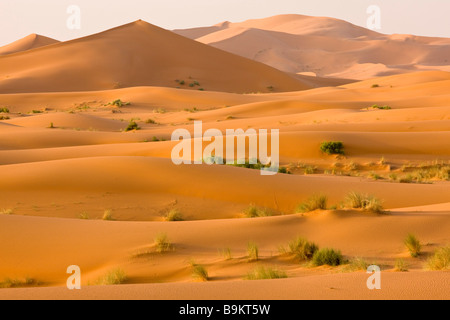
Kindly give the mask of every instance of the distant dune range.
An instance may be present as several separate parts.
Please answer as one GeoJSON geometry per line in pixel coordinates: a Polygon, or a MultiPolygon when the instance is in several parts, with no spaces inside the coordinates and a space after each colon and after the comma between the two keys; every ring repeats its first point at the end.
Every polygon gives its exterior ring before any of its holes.
{"type": "Polygon", "coordinates": [[[450,243],[449,162],[450,158],[450,72],[446,72],[447,39],[383,35],[334,19],[288,15],[234,24],[226,23],[211,27],[176,31],[192,40],[140,21],[83,38],[62,43],[33,35],[0,49],[0,299],[382,299],[449,299],[449,271],[428,271],[427,260],[440,248],[450,243]],[[280,129],[280,166],[291,173],[263,177],[259,171],[227,165],[174,165],[170,158],[175,142],[170,141],[173,131],[182,127],[193,133],[195,120],[203,121],[203,129],[218,128],[224,135],[227,129],[280,129]],[[367,290],[365,268],[311,266],[278,251],[297,236],[303,236],[321,247],[340,249],[346,260],[379,264],[382,269],[382,291],[367,290]],[[345,207],[345,198],[351,190],[376,197],[387,211],[385,215],[345,207]],[[288,279],[249,281],[243,278],[259,265],[285,271],[288,279]],[[299,213],[296,206],[315,195],[327,195],[327,210],[299,213]],[[81,266],[83,290],[66,290],[66,268],[73,264],[81,266]],[[421,240],[423,254],[412,259],[402,241],[410,231],[421,240]],[[344,155],[329,155],[319,151],[322,141],[342,141],[344,155]],[[209,282],[195,282],[189,262],[193,259],[209,271],[209,282]],[[119,269],[127,276],[122,285],[100,285],[108,272],[119,269]],[[174,249],[165,253],[156,253],[155,236],[165,232],[174,249]],[[246,248],[251,240],[259,246],[260,262],[248,262],[246,248]],[[275,215],[248,219],[245,212],[252,205],[275,215]],[[182,221],[167,221],[167,213],[177,209],[182,221]],[[400,258],[409,272],[394,272],[400,258]],[[301,75],[297,72],[313,72],[320,76],[301,75]],[[127,130],[134,122],[139,130],[127,130]]]}
{"type": "Polygon", "coordinates": [[[377,76],[382,76],[422,70],[439,70],[450,71],[450,39],[395,34],[391,35],[384,35],[337,19],[322,17],[314,17],[299,15],[281,15],[263,19],[249,20],[237,23],[226,22],[210,27],[204,27],[174,31],[179,34],[226,51],[267,64],[285,72],[296,73],[312,73],[322,77],[332,77],[354,79],[366,79],[377,76]]]}

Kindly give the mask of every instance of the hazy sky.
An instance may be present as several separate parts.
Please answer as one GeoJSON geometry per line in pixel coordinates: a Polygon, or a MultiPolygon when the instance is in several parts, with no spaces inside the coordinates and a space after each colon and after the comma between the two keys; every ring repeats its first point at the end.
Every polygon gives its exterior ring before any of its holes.
{"type": "Polygon", "coordinates": [[[328,16],[346,20],[352,23],[365,27],[368,16],[366,12],[369,5],[378,5],[381,10],[381,30],[376,30],[383,33],[406,33],[420,35],[450,37],[450,0],[288,0],[149,0],[0,0],[0,46],[4,45],[32,33],[36,33],[60,40],[67,40],[87,35],[140,19],[167,29],[184,28],[212,25],[226,20],[236,22],[254,18],[261,18],[279,14],[291,13],[318,16],[328,16]],[[67,26],[68,15],[67,8],[71,5],[77,5],[81,10],[81,29],[70,30],[67,26]]]}

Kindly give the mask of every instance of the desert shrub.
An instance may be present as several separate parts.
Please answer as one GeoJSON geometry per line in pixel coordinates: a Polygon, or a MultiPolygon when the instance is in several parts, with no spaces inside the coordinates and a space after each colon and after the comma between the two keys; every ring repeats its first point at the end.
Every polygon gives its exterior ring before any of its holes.
{"type": "Polygon", "coordinates": [[[248,258],[249,261],[257,261],[259,258],[259,249],[257,245],[258,244],[252,243],[254,242],[249,242],[247,246],[247,250],[248,258]]]}
{"type": "Polygon", "coordinates": [[[198,264],[194,262],[191,262],[192,274],[193,278],[199,281],[207,281],[209,280],[209,276],[207,271],[206,268],[202,265],[198,264]]]}
{"type": "Polygon", "coordinates": [[[374,106],[373,104],[371,108],[374,109],[386,110],[390,110],[391,108],[391,107],[387,105],[381,106],[380,106],[376,104],[374,106]]]}
{"type": "Polygon", "coordinates": [[[412,258],[413,257],[418,257],[420,254],[421,248],[421,244],[419,240],[418,240],[416,236],[410,233],[411,234],[408,234],[404,241],[404,243],[409,252],[412,258]]]}
{"type": "Polygon", "coordinates": [[[0,116],[0,120],[8,120],[11,118],[8,116],[0,116]]]}
{"type": "Polygon", "coordinates": [[[328,199],[327,196],[321,194],[319,195],[313,195],[312,197],[308,198],[306,202],[299,204],[296,209],[296,213],[303,213],[310,212],[316,210],[326,210],[327,208],[327,203],[328,199]]]}
{"type": "Polygon", "coordinates": [[[9,113],[10,112],[8,108],[4,107],[3,107],[1,108],[0,109],[0,113],[9,113]]]}
{"type": "Polygon", "coordinates": [[[351,192],[347,194],[347,195],[344,201],[344,205],[346,208],[357,209],[361,209],[372,212],[377,213],[382,213],[384,212],[382,204],[382,201],[372,195],[357,193],[359,192],[351,192]]]}
{"type": "Polygon", "coordinates": [[[24,279],[16,279],[6,278],[1,282],[0,283],[0,288],[19,288],[26,287],[35,286],[39,285],[39,282],[34,279],[28,277],[24,279]]]}
{"type": "Polygon", "coordinates": [[[316,166],[305,166],[304,168],[305,174],[314,174],[316,172],[317,168],[316,166]]]}
{"type": "Polygon", "coordinates": [[[318,247],[315,243],[307,241],[307,240],[301,237],[297,237],[297,238],[289,242],[288,247],[288,253],[292,254],[293,255],[297,258],[301,260],[311,260],[315,253],[319,248],[318,247]]]}
{"type": "Polygon", "coordinates": [[[79,216],[80,219],[86,220],[90,219],[90,217],[88,213],[86,212],[82,212],[79,216]]]}
{"type": "Polygon", "coordinates": [[[327,154],[343,154],[343,149],[344,147],[342,142],[332,141],[326,141],[321,143],[320,148],[321,151],[327,154]]]}
{"type": "Polygon", "coordinates": [[[108,221],[112,221],[113,220],[112,211],[110,210],[105,210],[103,216],[102,215],[102,220],[108,221]]]}
{"type": "Polygon", "coordinates": [[[117,285],[125,283],[127,281],[127,277],[125,273],[122,269],[118,268],[115,269],[111,270],[110,270],[105,276],[100,279],[99,284],[102,285],[117,285]]]}
{"type": "Polygon", "coordinates": [[[369,263],[367,263],[367,261],[360,257],[355,257],[357,258],[352,259],[349,261],[348,270],[356,271],[358,270],[362,270],[366,271],[369,265],[369,263]]]}
{"type": "Polygon", "coordinates": [[[173,245],[170,242],[166,234],[162,233],[156,236],[154,241],[157,253],[162,253],[167,252],[173,249],[173,245]]]}
{"type": "Polygon", "coordinates": [[[312,261],[315,266],[329,265],[330,266],[336,266],[340,265],[343,261],[343,257],[340,251],[332,249],[326,248],[316,251],[313,256],[312,261]]]}
{"type": "Polygon", "coordinates": [[[124,102],[120,99],[116,99],[118,100],[115,100],[109,103],[108,105],[110,105],[118,107],[121,107],[132,104],[129,102],[124,102]]]}
{"type": "Polygon", "coordinates": [[[250,206],[245,209],[243,213],[244,213],[245,217],[250,218],[262,217],[273,216],[274,214],[272,210],[268,208],[263,207],[259,207],[253,204],[250,205],[250,206]]]}
{"type": "Polygon", "coordinates": [[[270,279],[274,279],[287,278],[287,274],[283,271],[282,271],[269,267],[260,266],[256,268],[253,271],[249,272],[245,278],[247,280],[255,280],[270,279]]]}
{"type": "Polygon", "coordinates": [[[431,270],[450,270],[450,246],[446,246],[439,249],[434,253],[434,255],[429,258],[427,262],[427,267],[431,270]]]}
{"type": "Polygon", "coordinates": [[[379,84],[374,84],[370,87],[372,88],[376,88],[380,87],[379,84]]]}
{"type": "Polygon", "coordinates": [[[146,122],[148,124],[157,124],[157,122],[155,120],[151,119],[147,119],[146,122]]]}
{"type": "Polygon", "coordinates": [[[126,132],[134,130],[139,130],[140,128],[136,122],[134,121],[130,121],[130,122],[125,130],[126,132]]]}
{"type": "Polygon", "coordinates": [[[219,251],[219,252],[222,257],[226,260],[231,260],[232,258],[232,253],[230,248],[225,248],[219,251]]]}
{"type": "Polygon", "coordinates": [[[395,263],[394,270],[397,272],[404,272],[408,271],[408,267],[406,262],[402,259],[397,259],[395,263]]]}
{"type": "Polygon", "coordinates": [[[2,209],[0,210],[0,214],[7,215],[12,215],[14,214],[14,210],[10,208],[8,209],[2,209]]]}
{"type": "Polygon", "coordinates": [[[165,216],[165,220],[168,221],[182,221],[184,220],[182,215],[180,211],[179,210],[174,208],[175,209],[171,209],[165,216]]]}
{"type": "Polygon", "coordinates": [[[290,174],[290,171],[285,167],[281,167],[278,169],[278,173],[285,174],[290,174]]]}

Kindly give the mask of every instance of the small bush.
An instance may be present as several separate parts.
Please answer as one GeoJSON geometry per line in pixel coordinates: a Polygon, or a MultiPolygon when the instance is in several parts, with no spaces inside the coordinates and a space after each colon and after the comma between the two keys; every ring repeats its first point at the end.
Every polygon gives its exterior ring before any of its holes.
{"type": "Polygon", "coordinates": [[[117,285],[125,283],[127,281],[127,277],[125,273],[122,269],[118,268],[117,268],[108,272],[99,282],[100,285],[117,285]]]}
{"type": "Polygon", "coordinates": [[[357,209],[361,209],[372,212],[377,213],[382,213],[384,212],[382,204],[382,201],[375,197],[371,195],[363,194],[356,192],[350,192],[346,197],[344,203],[345,208],[357,209]]]}
{"type": "Polygon", "coordinates": [[[247,246],[248,261],[255,261],[259,260],[259,251],[258,247],[255,243],[251,242],[249,242],[247,246]]]}
{"type": "Polygon", "coordinates": [[[247,280],[255,280],[270,279],[274,279],[287,278],[287,274],[283,271],[282,271],[268,267],[266,267],[260,266],[256,268],[251,272],[249,272],[245,278],[247,280]]]}
{"type": "Polygon", "coordinates": [[[15,279],[7,278],[3,280],[5,281],[0,282],[0,288],[21,288],[25,287],[36,286],[40,284],[34,279],[30,278],[20,279],[15,279]]]}
{"type": "Polygon", "coordinates": [[[120,107],[127,106],[125,105],[129,105],[132,103],[128,102],[124,102],[120,99],[118,99],[113,101],[108,104],[109,105],[120,107]]]}
{"type": "Polygon", "coordinates": [[[307,240],[301,237],[297,237],[297,238],[288,243],[289,253],[293,255],[300,260],[311,260],[315,253],[319,248],[318,247],[315,243],[307,241],[307,240]]]}
{"type": "Polygon", "coordinates": [[[157,124],[157,122],[155,120],[151,119],[147,119],[146,122],[148,124],[157,124]]]}
{"type": "Polygon", "coordinates": [[[225,248],[219,251],[220,255],[224,257],[225,260],[231,260],[232,258],[232,253],[230,248],[225,248]]]}
{"type": "Polygon", "coordinates": [[[14,210],[9,208],[10,209],[4,209],[0,210],[0,214],[7,215],[12,215],[14,214],[14,210]]]}
{"type": "Polygon", "coordinates": [[[343,150],[344,147],[342,142],[324,141],[326,142],[322,142],[320,146],[320,150],[325,153],[330,155],[333,154],[342,154],[344,153],[343,150]]]}
{"type": "Polygon", "coordinates": [[[408,234],[404,241],[404,243],[409,252],[411,256],[412,257],[416,258],[417,257],[420,255],[421,248],[421,244],[420,242],[415,235],[411,234],[408,234]]]}
{"type": "Polygon", "coordinates": [[[10,112],[8,108],[4,107],[3,107],[1,108],[0,109],[0,113],[9,113],[10,112]]]}
{"type": "Polygon", "coordinates": [[[108,221],[112,221],[113,220],[112,211],[110,210],[105,210],[103,216],[102,215],[102,220],[108,221]]]}
{"type": "Polygon", "coordinates": [[[374,84],[370,87],[372,88],[376,88],[380,87],[379,84],[374,84]]]}
{"type": "Polygon", "coordinates": [[[428,259],[427,263],[427,267],[431,270],[450,270],[450,246],[446,246],[439,249],[435,252],[433,256],[428,259]]]}
{"type": "Polygon", "coordinates": [[[162,253],[170,251],[173,247],[168,238],[166,234],[162,233],[163,234],[158,234],[155,238],[154,243],[155,241],[156,251],[158,253],[162,253]]]}
{"type": "Polygon", "coordinates": [[[8,116],[0,116],[0,120],[8,120],[11,118],[8,116]]]}
{"type": "Polygon", "coordinates": [[[296,213],[303,213],[310,212],[316,210],[326,210],[327,208],[327,203],[328,199],[327,196],[323,195],[315,195],[311,197],[307,200],[307,201],[298,205],[296,209],[296,213]]]}
{"type": "Polygon", "coordinates": [[[125,130],[126,132],[134,130],[140,130],[140,128],[136,122],[134,121],[130,121],[130,122],[125,130]]]}
{"type": "Polygon", "coordinates": [[[340,251],[337,251],[333,249],[326,248],[316,251],[312,259],[313,264],[316,266],[328,265],[331,266],[336,266],[340,265],[343,261],[343,257],[340,251]]]}
{"type": "Polygon", "coordinates": [[[166,214],[165,219],[167,221],[182,221],[184,220],[182,215],[180,211],[177,209],[172,209],[166,214]]]}
{"type": "Polygon", "coordinates": [[[79,217],[81,219],[85,220],[89,220],[90,218],[87,212],[84,212],[80,214],[79,217]]]}
{"type": "Polygon", "coordinates": [[[399,272],[404,272],[408,271],[408,267],[406,263],[403,259],[397,259],[395,263],[395,266],[394,271],[399,272]]]}
{"type": "Polygon", "coordinates": [[[260,207],[255,206],[257,205],[251,204],[250,206],[245,209],[243,213],[244,213],[245,217],[249,218],[264,217],[272,216],[274,215],[272,210],[268,208],[260,207]]]}
{"type": "Polygon", "coordinates": [[[208,281],[209,279],[208,273],[205,267],[201,265],[194,263],[196,262],[191,262],[192,272],[192,274],[193,278],[199,281],[208,281]]]}

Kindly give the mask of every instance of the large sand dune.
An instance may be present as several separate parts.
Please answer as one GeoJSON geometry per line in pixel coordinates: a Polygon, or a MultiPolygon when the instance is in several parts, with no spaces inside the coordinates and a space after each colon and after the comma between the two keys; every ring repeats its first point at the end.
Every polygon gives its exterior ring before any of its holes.
{"type": "Polygon", "coordinates": [[[269,65],[284,71],[294,73],[311,73],[321,76],[355,79],[367,79],[372,77],[409,72],[420,70],[445,70],[449,72],[450,40],[443,38],[422,37],[410,35],[385,35],[368,30],[337,19],[296,15],[281,15],[268,18],[252,20],[236,23],[222,23],[216,26],[183,30],[174,30],[179,34],[198,41],[269,65]]]}

